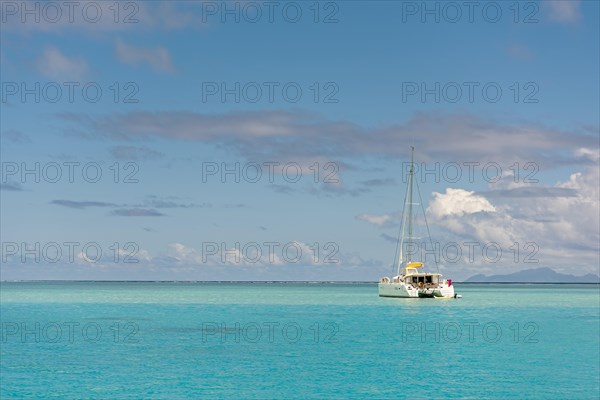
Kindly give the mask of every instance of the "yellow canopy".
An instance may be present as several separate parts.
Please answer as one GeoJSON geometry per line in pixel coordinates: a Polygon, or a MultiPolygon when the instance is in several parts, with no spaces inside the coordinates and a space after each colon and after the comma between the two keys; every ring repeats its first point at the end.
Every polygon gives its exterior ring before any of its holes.
{"type": "Polygon", "coordinates": [[[409,264],[408,262],[406,268],[419,268],[423,267],[423,263],[421,262],[410,262],[409,264]]]}

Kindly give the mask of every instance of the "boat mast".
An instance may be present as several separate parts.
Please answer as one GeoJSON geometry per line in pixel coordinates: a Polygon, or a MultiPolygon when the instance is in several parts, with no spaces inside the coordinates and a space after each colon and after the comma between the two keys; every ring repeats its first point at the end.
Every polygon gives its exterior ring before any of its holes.
{"type": "MultiPolygon", "coordinates": [[[[409,173],[409,179],[405,196],[402,214],[401,229],[399,240],[399,256],[397,264],[397,275],[400,275],[400,271],[402,266],[403,261],[403,253],[405,234],[406,222],[407,216],[406,209],[407,203],[409,207],[409,244],[412,234],[412,190],[413,186],[414,164],[414,147],[411,146],[412,151],[411,156],[411,163],[409,173]]],[[[407,246],[408,249],[412,247],[407,246]]],[[[410,263],[410,256],[408,261],[410,263]]]]}
{"type": "Polygon", "coordinates": [[[411,162],[409,176],[409,203],[408,226],[408,236],[407,249],[411,249],[408,252],[408,262],[412,261],[411,257],[412,243],[412,217],[413,195],[413,187],[414,165],[414,146],[411,146],[411,162]]]}

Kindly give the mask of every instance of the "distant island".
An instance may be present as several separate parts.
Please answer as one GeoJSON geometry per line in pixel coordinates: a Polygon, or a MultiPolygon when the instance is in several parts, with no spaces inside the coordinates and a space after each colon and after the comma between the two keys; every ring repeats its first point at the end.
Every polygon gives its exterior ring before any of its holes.
{"type": "Polygon", "coordinates": [[[474,275],[463,282],[469,283],[529,283],[600,283],[600,277],[593,274],[588,274],[581,276],[574,276],[574,275],[558,273],[550,268],[543,267],[540,268],[525,270],[505,275],[494,275],[488,276],[481,274],[474,275]]]}

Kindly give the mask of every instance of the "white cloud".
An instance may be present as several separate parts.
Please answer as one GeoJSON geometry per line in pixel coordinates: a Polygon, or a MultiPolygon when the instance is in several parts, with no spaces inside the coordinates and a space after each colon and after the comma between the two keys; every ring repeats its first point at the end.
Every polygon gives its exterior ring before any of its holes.
{"type": "Polygon", "coordinates": [[[199,5],[194,2],[187,3],[159,2],[158,7],[147,11],[149,20],[153,26],[160,26],[169,29],[180,29],[192,27],[202,27],[206,25],[206,23],[202,21],[201,11],[199,5]]]}
{"type": "Polygon", "coordinates": [[[375,215],[363,213],[357,216],[356,219],[361,220],[380,227],[383,226],[390,224],[392,222],[393,218],[391,214],[375,215]]]}
{"type": "Polygon", "coordinates": [[[64,81],[72,81],[82,79],[88,71],[88,63],[82,58],[69,57],[65,55],[57,48],[52,46],[50,47],[46,47],[42,55],[37,62],[37,68],[43,75],[49,78],[64,81]]]}
{"type": "Polygon", "coordinates": [[[472,192],[461,189],[457,189],[447,188],[444,194],[433,192],[434,198],[429,207],[428,210],[434,217],[459,216],[481,212],[495,212],[496,208],[484,197],[477,195],[472,192]]]}
{"type": "Polygon", "coordinates": [[[567,24],[573,24],[578,22],[581,20],[582,16],[580,8],[581,4],[581,0],[547,0],[540,2],[543,9],[545,9],[546,13],[551,21],[567,24]]]}
{"type": "Polygon", "coordinates": [[[166,266],[173,269],[188,268],[207,268],[236,267],[253,269],[259,272],[271,268],[280,269],[284,267],[354,268],[378,264],[372,260],[365,260],[357,253],[346,253],[340,252],[339,246],[334,242],[322,243],[317,250],[314,244],[310,244],[300,241],[289,242],[267,245],[263,243],[202,243],[202,249],[197,249],[178,243],[169,244],[169,251],[165,254],[152,258],[144,251],[143,261],[149,265],[159,265],[166,260],[166,266]]]}
{"type": "Polygon", "coordinates": [[[163,72],[171,72],[175,70],[169,51],[165,47],[147,48],[137,48],[127,44],[121,40],[117,40],[116,45],[116,54],[118,59],[125,64],[136,66],[146,64],[150,65],[155,70],[163,72]]]}
{"type": "Polygon", "coordinates": [[[189,256],[195,253],[195,251],[194,250],[189,248],[182,244],[178,243],[172,243],[168,245],[170,246],[169,247],[172,251],[177,259],[181,260],[189,258],[189,256]]]}
{"type": "Polygon", "coordinates": [[[580,148],[576,150],[575,151],[575,156],[578,157],[591,160],[592,161],[597,163],[600,159],[600,149],[598,148],[594,149],[586,148],[580,148]]]}
{"type": "MultiPolygon", "coordinates": [[[[526,196],[506,196],[494,197],[494,206],[483,196],[462,190],[448,189],[445,195],[434,194],[434,199],[429,208],[434,225],[445,229],[453,241],[461,242],[472,240],[478,243],[481,247],[492,242],[499,245],[504,253],[502,261],[492,267],[532,267],[539,266],[550,267],[560,272],[575,274],[596,273],[599,264],[600,222],[600,195],[599,190],[600,175],[598,166],[589,166],[582,171],[571,175],[567,180],[550,187],[544,187],[539,184],[531,184],[526,188],[544,195],[534,197],[526,196]],[[535,263],[527,264],[524,257],[533,254],[533,247],[538,247],[533,258],[535,263]],[[515,248],[521,253],[518,261],[514,261],[515,248]]],[[[523,187],[512,189],[522,191],[523,187]]]]}
{"type": "Polygon", "coordinates": [[[569,158],[565,159],[565,150],[576,148],[595,148],[597,141],[593,135],[577,132],[565,132],[530,123],[523,123],[515,125],[503,124],[469,115],[449,115],[433,113],[419,113],[404,123],[373,129],[362,127],[349,121],[331,121],[317,114],[297,111],[272,110],[268,111],[245,111],[211,114],[183,111],[165,111],[149,112],[139,111],[98,116],[75,114],[63,114],[64,118],[89,130],[89,137],[105,136],[121,140],[143,140],[149,137],[161,137],[169,139],[198,141],[222,146],[253,161],[270,160],[276,155],[278,160],[299,160],[320,157],[331,161],[341,157],[377,156],[394,158],[406,157],[406,142],[414,139],[421,162],[478,162],[483,165],[491,161],[500,163],[507,168],[516,162],[535,162],[540,167],[555,166],[557,162],[582,164],[585,160],[569,158]],[[421,132],[418,137],[413,132],[421,132]]]}
{"type": "MultiPolygon", "coordinates": [[[[300,165],[303,176],[311,176],[314,172],[310,168],[317,161],[322,168],[319,179],[323,184],[319,187],[311,187],[311,194],[336,195],[346,194],[354,196],[370,191],[369,187],[346,187],[342,176],[354,166],[346,161],[374,156],[380,159],[406,159],[406,143],[414,140],[419,153],[419,160],[424,163],[457,163],[466,175],[466,162],[482,167],[492,162],[499,166],[505,179],[500,179],[493,189],[511,188],[522,185],[525,175],[537,172],[526,167],[549,170],[559,165],[590,165],[590,158],[575,156],[574,149],[592,149],[597,146],[595,136],[585,131],[563,131],[531,123],[508,124],[464,114],[454,115],[435,113],[418,113],[404,123],[375,128],[367,128],[346,120],[329,120],[318,114],[295,110],[239,111],[212,114],[186,111],[140,111],[116,113],[101,116],[70,113],[62,113],[60,117],[75,125],[72,130],[87,138],[103,137],[117,141],[142,142],[154,137],[183,141],[194,141],[219,148],[254,162],[276,161],[283,165],[292,161],[300,165]],[[522,167],[520,176],[510,178],[511,168],[516,163],[522,167]],[[325,169],[325,165],[332,162],[336,170],[325,169]]],[[[475,179],[483,179],[478,171],[475,179]]]]}

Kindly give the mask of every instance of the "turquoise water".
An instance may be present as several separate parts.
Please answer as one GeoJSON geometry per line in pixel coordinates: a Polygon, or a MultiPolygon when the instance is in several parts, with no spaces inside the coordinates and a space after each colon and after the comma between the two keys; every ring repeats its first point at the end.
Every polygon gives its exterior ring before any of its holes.
{"type": "Polygon", "coordinates": [[[2,332],[0,362],[0,397],[4,399],[29,397],[42,398],[326,398],[550,398],[597,399],[600,392],[600,294],[598,285],[456,285],[463,298],[454,300],[378,298],[376,285],[304,284],[96,283],[2,283],[0,287],[2,332]]]}

